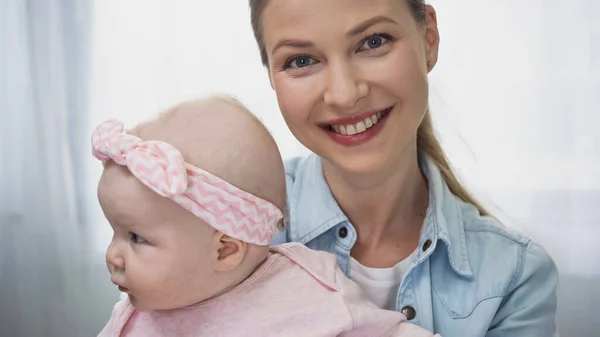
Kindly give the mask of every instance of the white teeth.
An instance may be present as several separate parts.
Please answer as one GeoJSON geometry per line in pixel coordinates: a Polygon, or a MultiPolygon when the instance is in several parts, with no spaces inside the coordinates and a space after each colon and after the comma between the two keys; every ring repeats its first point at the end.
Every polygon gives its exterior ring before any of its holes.
{"type": "Polygon", "coordinates": [[[361,133],[365,131],[373,126],[378,123],[381,118],[382,114],[383,113],[379,112],[374,114],[355,124],[341,125],[332,125],[335,132],[344,135],[353,135],[361,133]]]}
{"type": "Polygon", "coordinates": [[[357,133],[359,133],[363,132],[367,129],[364,121],[362,121],[356,124],[356,129],[357,133]]]}
{"type": "Polygon", "coordinates": [[[348,135],[353,135],[357,133],[355,125],[346,125],[347,136],[348,135]]]}

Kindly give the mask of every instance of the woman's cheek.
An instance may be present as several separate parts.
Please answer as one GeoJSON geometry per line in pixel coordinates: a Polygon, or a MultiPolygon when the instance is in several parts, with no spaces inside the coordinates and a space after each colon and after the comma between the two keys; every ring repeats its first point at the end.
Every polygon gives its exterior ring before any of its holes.
{"type": "Polygon", "coordinates": [[[313,106],[316,101],[315,88],[310,79],[306,78],[287,78],[279,80],[275,87],[280,108],[285,119],[289,122],[298,123],[309,119],[311,112],[311,106],[313,106]]]}
{"type": "Polygon", "coordinates": [[[389,64],[389,71],[381,73],[381,81],[387,83],[386,86],[399,97],[407,106],[418,105],[427,105],[428,88],[427,73],[425,68],[421,69],[419,55],[415,50],[407,48],[398,52],[389,64]]]}

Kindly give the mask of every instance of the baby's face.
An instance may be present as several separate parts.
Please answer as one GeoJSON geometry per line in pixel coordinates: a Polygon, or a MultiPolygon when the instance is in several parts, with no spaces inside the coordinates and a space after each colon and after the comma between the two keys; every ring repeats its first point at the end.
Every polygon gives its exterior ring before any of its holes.
{"type": "Polygon", "coordinates": [[[103,210],[115,233],[106,254],[106,262],[111,275],[111,280],[128,294],[133,305],[140,310],[164,310],[188,306],[213,296],[216,283],[214,264],[218,254],[213,248],[212,240],[215,230],[167,198],[162,197],[146,187],[124,167],[109,162],[105,168],[98,189],[98,197],[103,210]]]}

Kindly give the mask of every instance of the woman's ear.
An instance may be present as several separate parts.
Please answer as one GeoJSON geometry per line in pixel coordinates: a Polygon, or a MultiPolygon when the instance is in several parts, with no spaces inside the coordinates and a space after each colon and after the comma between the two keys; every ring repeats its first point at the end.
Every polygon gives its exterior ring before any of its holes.
{"type": "Polygon", "coordinates": [[[274,90],[274,86],[273,77],[272,71],[270,67],[267,67],[267,70],[269,78],[270,85],[273,90],[274,90]]]}
{"type": "Polygon", "coordinates": [[[237,268],[241,263],[246,255],[247,247],[247,243],[243,241],[231,237],[216,230],[213,236],[213,246],[216,254],[215,270],[219,272],[228,272],[237,268]]]}
{"type": "Polygon", "coordinates": [[[438,27],[437,19],[437,15],[435,9],[431,5],[427,5],[425,10],[426,18],[425,37],[424,35],[427,51],[426,49],[426,54],[427,68],[428,72],[432,70],[437,63],[438,57],[440,38],[438,27]]]}

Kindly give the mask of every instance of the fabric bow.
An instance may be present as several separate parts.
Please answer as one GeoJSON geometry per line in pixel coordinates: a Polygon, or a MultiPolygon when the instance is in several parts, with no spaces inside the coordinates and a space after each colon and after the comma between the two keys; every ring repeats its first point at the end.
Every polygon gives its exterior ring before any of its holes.
{"type": "Polygon", "coordinates": [[[146,186],[162,196],[171,198],[184,193],[188,186],[187,172],[184,159],[180,152],[168,143],[157,141],[145,141],[133,135],[124,133],[124,124],[117,120],[109,120],[98,126],[92,134],[92,155],[102,161],[112,160],[117,164],[125,166],[146,186]]]}
{"type": "Polygon", "coordinates": [[[92,135],[92,154],[98,159],[104,162],[111,159],[117,164],[125,166],[145,185],[160,195],[170,198],[181,206],[218,230],[230,236],[253,244],[268,245],[283,215],[277,206],[248,192],[242,190],[222,179],[200,168],[185,162],[180,152],[169,144],[158,141],[145,141],[133,135],[125,133],[123,124],[117,120],[109,120],[96,128],[92,135]]]}

